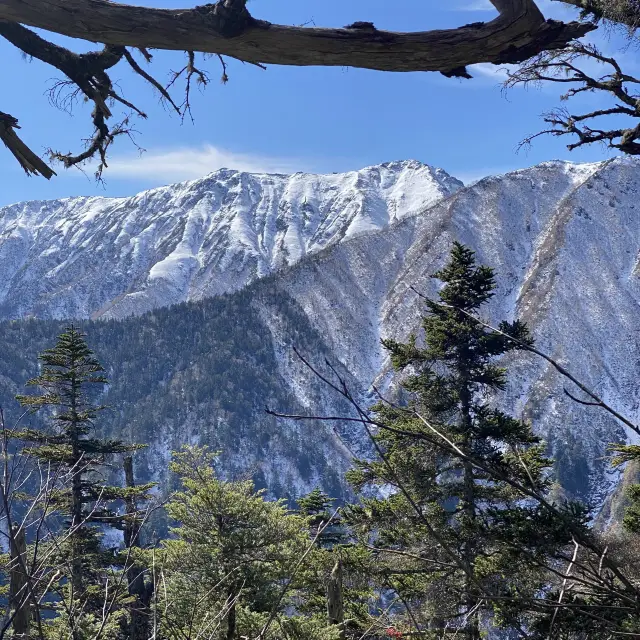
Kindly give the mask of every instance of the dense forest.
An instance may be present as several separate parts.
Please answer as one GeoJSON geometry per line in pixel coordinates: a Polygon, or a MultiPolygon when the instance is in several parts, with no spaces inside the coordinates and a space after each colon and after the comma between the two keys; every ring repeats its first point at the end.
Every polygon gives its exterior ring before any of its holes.
{"type": "MultiPolygon", "coordinates": [[[[260,283],[261,310],[256,308],[253,287],[237,293],[156,310],[142,317],[116,321],[78,322],[78,326],[89,334],[92,347],[106,369],[110,384],[102,390],[109,409],[97,427],[103,437],[117,437],[129,442],[156,443],[138,458],[138,474],[148,480],[165,479],[170,451],[195,440],[223,453],[223,462],[228,475],[237,478],[249,475],[260,488],[268,488],[273,496],[291,498],[299,496],[298,485],[322,483],[323,490],[343,499],[340,458],[347,461],[338,444],[330,445],[332,430],[324,425],[298,425],[291,422],[286,429],[264,411],[266,406],[301,410],[300,402],[287,388],[270,340],[264,340],[270,330],[263,316],[265,307],[282,322],[282,332],[298,350],[321,360],[328,356],[318,335],[294,300],[279,288],[274,277],[260,283]],[[272,460],[274,469],[267,470],[262,460],[272,460]],[[336,450],[332,456],[324,450],[331,445],[336,450]]],[[[0,371],[0,401],[9,419],[19,414],[14,398],[28,378],[37,374],[37,356],[65,326],[65,322],[33,320],[0,323],[0,371]]],[[[40,419],[38,415],[27,418],[37,424],[40,419]]]]}
{"type": "MultiPolygon", "coordinates": [[[[188,420],[188,402],[200,397],[224,406],[286,406],[287,412],[266,411],[264,425],[248,425],[237,412],[226,429],[264,428],[264,454],[282,419],[318,427],[328,422],[357,423],[366,446],[346,477],[350,492],[315,489],[284,501],[264,492],[251,477],[222,477],[219,470],[229,432],[221,428],[216,441],[220,451],[188,443],[172,453],[168,462],[172,483],[161,485],[149,480],[142,449],[160,408],[149,401],[151,387],[162,383],[160,362],[143,357],[158,343],[179,361],[185,342],[164,343],[163,322],[174,317],[171,309],[154,313],[158,329],[127,343],[119,322],[92,324],[88,336],[76,327],[41,322],[38,342],[26,348],[18,324],[3,325],[3,332],[14,332],[15,351],[4,356],[3,368],[19,371],[27,385],[15,393],[24,413],[13,420],[2,414],[3,465],[0,500],[3,546],[1,637],[28,638],[143,638],[235,640],[316,640],[406,638],[511,638],[593,640],[597,638],[640,637],[640,596],[636,553],[640,528],[640,484],[628,488],[623,521],[607,528],[594,527],[591,506],[569,499],[557,481],[547,444],[535,435],[535,426],[505,412],[494,400],[510,376],[499,360],[506,353],[537,352],[527,326],[518,320],[489,327],[480,317],[495,295],[496,277],[490,267],[476,264],[475,252],[456,242],[446,265],[433,276],[443,284],[436,299],[423,298],[422,330],[405,342],[387,339],[382,343],[402,381],[401,401],[379,395],[374,404],[364,407],[339,369],[317,369],[309,363],[319,385],[329,385],[344,407],[342,415],[307,415],[303,407],[287,406],[288,396],[272,397],[258,371],[273,372],[272,355],[260,350],[261,323],[248,306],[243,326],[224,325],[225,298],[189,308],[219,330],[214,334],[182,334],[182,341],[196,341],[203,360],[182,363],[183,385],[177,392],[167,388],[167,403],[188,420]],[[224,336],[239,332],[248,344],[256,374],[251,397],[234,397],[233,380],[238,363],[226,349],[224,336]],[[126,350],[139,352],[139,366],[113,380],[102,356],[116,364],[126,350]],[[109,383],[131,390],[118,407],[103,406],[109,383]],[[128,406],[147,401],[148,422],[127,423],[128,406]],[[117,433],[107,428],[116,414],[122,426],[117,433]]],[[[613,444],[610,465],[636,465],[640,447],[613,444]]],[[[313,334],[306,333],[301,316],[288,327],[307,352],[314,348],[313,334]]],[[[311,440],[295,444],[311,457],[311,440]]]]}

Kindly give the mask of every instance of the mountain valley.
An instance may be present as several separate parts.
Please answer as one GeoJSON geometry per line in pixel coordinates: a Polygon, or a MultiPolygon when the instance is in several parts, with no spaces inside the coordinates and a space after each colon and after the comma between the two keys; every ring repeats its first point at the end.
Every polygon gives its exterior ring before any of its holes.
{"type": "MultiPolygon", "coordinates": [[[[539,347],[562,363],[633,420],[640,416],[640,331],[640,221],[637,211],[640,188],[640,163],[618,159],[589,165],[554,162],[482,180],[467,187],[438,170],[413,162],[389,164],[348,175],[305,178],[306,187],[295,192],[291,184],[304,178],[235,175],[234,203],[249,200],[257,182],[288,184],[291,193],[276,208],[289,210],[288,223],[265,244],[267,226],[279,220],[247,214],[206,210],[203,197],[194,202],[184,193],[231,178],[223,171],[199,182],[156,190],[119,203],[130,213],[119,215],[115,203],[91,209],[85,199],[13,206],[2,210],[4,234],[0,246],[4,287],[0,307],[6,320],[0,324],[0,397],[6,410],[17,416],[12,397],[36,370],[36,353],[48,346],[69,318],[77,319],[113,381],[103,400],[112,408],[101,424],[106,433],[150,444],[138,463],[144,476],[164,480],[169,452],[185,442],[200,442],[222,451],[221,464],[230,476],[251,475],[275,495],[294,497],[320,485],[337,497],[346,495],[342,475],[353,453],[367,452],[363,434],[351,423],[277,420],[265,414],[265,405],[286,412],[313,415],[344,415],[349,408],[294,355],[293,346],[324,371],[330,361],[364,403],[374,402],[373,386],[391,395],[397,382],[379,342],[382,337],[404,338],[417,329],[423,305],[413,289],[433,297],[438,285],[429,276],[442,265],[455,238],[477,251],[479,261],[495,268],[499,289],[484,317],[492,322],[519,317],[528,323],[539,347]],[[331,184],[359,180],[379,185],[360,199],[360,204],[345,218],[331,184]],[[199,236],[194,246],[224,248],[195,266],[184,239],[199,236]],[[224,216],[228,230],[244,225],[241,235],[211,233],[193,222],[198,217],[213,226],[224,216]],[[295,226],[305,203],[315,209],[307,236],[295,226]],[[113,239],[99,247],[91,243],[111,219],[113,239]],[[132,227],[132,206],[140,217],[146,201],[151,222],[132,227]],[[146,258],[135,262],[135,246],[147,246],[146,258]],[[167,277],[162,285],[154,283],[165,265],[167,277]],[[157,203],[172,201],[166,211],[157,203]],[[330,215],[321,207],[331,201],[330,215]],[[95,288],[103,273],[105,285],[95,288]]],[[[602,504],[618,482],[606,466],[607,444],[629,436],[606,413],[573,403],[563,392],[564,381],[543,361],[514,353],[504,360],[510,370],[509,385],[499,403],[531,421],[556,457],[558,478],[569,493],[602,504]]]]}

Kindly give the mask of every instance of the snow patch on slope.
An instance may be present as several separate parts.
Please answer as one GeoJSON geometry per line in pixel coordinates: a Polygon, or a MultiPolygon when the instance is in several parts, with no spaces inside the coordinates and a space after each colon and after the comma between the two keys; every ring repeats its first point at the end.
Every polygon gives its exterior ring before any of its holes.
{"type": "Polygon", "coordinates": [[[25,202],[0,209],[0,318],[125,317],[159,307],[236,290],[256,279],[318,251],[369,230],[378,230],[398,220],[416,214],[458,190],[463,184],[444,172],[415,161],[389,163],[343,174],[251,174],[223,169],[197,180],[143,192],[130,198],[72,198],[46,202],[25,202]]]}

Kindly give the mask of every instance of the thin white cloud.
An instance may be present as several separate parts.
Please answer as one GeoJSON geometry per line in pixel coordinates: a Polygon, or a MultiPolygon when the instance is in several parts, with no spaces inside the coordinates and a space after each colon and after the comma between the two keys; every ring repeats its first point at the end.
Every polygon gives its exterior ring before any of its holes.
{"type": "Polygon", "coordinates": [[[139,154],[113,156],[108,162],[107,176],[113,178],[164,182],[168,181],[175,182],[199,178],[218,169],[225,168],[257,173],[289,173],[309,169],[304,162],[293,159],[284,159],[259,155],[236,153],[209,145],[194,148],[185,147],[170,149],[149,151],[139,154]]]}

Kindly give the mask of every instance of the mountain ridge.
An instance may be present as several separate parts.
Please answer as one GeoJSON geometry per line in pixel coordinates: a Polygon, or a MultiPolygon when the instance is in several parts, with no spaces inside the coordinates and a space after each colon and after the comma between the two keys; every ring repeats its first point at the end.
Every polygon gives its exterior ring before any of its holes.
{"type": "Polygon", "coordinates": [[[0,317],[17,319],[31,315],[39,317],[121,317],[178,302],[236,290],[280,267],[295,262],[301,257],[369,229],[380,229],[397,219],[411,215],[461,188],[463,184],[439,169],[414,161],[383,164],[344,174],[254,174],[222,169],[200,179],[145,191],[128,198],[78,198],[20,203],[0,209],[0,317]]]}
{"type": "MultiPolygon", "coordinates": [[[[444,263],[454,238],[476,250],[479,262],[495,268],[498,288],[485,317],[491,322],[519,317],[528,322],[540,348],[568,367],[618,409],[632,418],[640,418],[640,331],[640,202],[640,162],[628,158],[587,165],[554,162],[481,180],[379,230],[366,231],[327,246],[232,293],[180,304],[116,322],[83,322],[90,339],[116,379],[132,377],[131,390],[118,383],[107,400],[126,413],[112,422],[113,433],[147,441],[151,446],[144,468],[158,471],[169,450],[188,440],[227,450],[228,468],[240,473],[244,465],[261,467],[264,486],[287,485],[294,496],[325,480],[336,491],[336,472],[348,464],[347,450],[357,451],[364,437],[351,425],[316,423],[274,422],[264,416],[264,406],[316,415],[339,415],[347,409],[295,358],[291,346],[296,346],[319,367],[327,357],[365,404],[374,401],[373,387],[392,394],[398,382],[380,345],[381,336],[403,340],[418,327],[423,305],[412,287],[429,297],[437,295],[437,285],[430,276],[444,263]]],[[[510,368],[508,389],[496,399],[504,408],[532,422],[557,459],[556,472],[567,492],[601,506],[618,482],[605,463],[608,442],[622,442],[630,435],[604,412],[576,405],[563,393],[564,382],[549,365],[527,354],[512,354],[503,360],[510,368]]],[[[34,366],[37,348],[47,346],[63,323],[33,321],[0,324],[0,352],[6,352],[0,379],[0,395],[5,404],[34,366]],[[28,348],[32,364],[17,351],[28,348]]]]}

